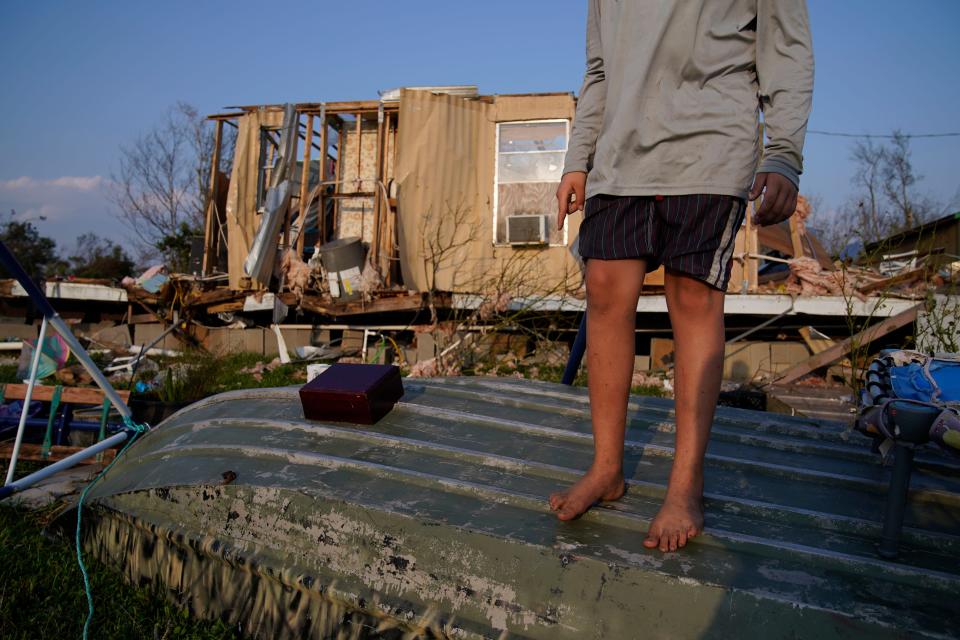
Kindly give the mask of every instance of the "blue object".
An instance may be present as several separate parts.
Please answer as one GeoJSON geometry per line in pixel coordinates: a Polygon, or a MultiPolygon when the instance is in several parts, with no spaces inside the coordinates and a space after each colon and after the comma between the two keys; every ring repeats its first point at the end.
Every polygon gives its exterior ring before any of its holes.
{"type": "Polygon", "coordinates": [[[934,359],[929,364],[929,377],[922,363],[913,362],[906,365],[889,368],[890,381],[895,397],[926,402],[936,401],[945,403],[954,402],[960,402],[960,362],[938,360],[934,359]],[[935,393],[934,382],[939,389],[939,395],[935,393]]]}
{"type": "Polygon", "coordinates": [[[586,311],[584,311],[576,337],[561,380],[562,384],[568,385],[572,385],[579,370],[586,347],[586,330],[587,316],[586,311]]]}

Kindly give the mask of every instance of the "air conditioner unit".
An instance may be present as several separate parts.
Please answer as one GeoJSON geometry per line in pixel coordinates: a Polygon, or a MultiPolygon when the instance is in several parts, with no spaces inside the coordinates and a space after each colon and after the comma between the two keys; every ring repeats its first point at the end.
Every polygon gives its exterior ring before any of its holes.
{"type": "Polygon", "coordinates": [[[515,215],[507,217],[507,242],[512,245],[534,245],[547,243],[547,214],[542,214],[526,215],[515,215]]]}

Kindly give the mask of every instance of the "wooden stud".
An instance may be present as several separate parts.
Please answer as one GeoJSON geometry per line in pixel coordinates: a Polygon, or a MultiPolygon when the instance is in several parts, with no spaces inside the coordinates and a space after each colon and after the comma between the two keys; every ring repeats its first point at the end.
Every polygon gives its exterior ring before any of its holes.
{"type": "Polygon", "coordinates": [[[858,346],[866,344],[910,323],[916,320],[918,312],[924,306],[920,304],[888,318],[814,355],[805,361],[798,364],[783,373],[769,384],[788,384],[808,374],[841,358],[858,346]]]}
{"type": "MultiPolygon", "coordinates": [[[[37,461],[56,462],[85,449],[85,447],[64,445],[52,445],[44,456],[42,445],[27,443],[22,443],[17,460],[28,461],[37,461]]],[[[80,465],[96,464],[102,462],[110,462],[115,456],[117,451],[113,449],[108,449],[97,456],[76,462],[80,465]],[[100,455],[104,456],[102,460],[98,459],[100,455]]],[[[0,445],[0,459],[10,459],[13,447],[12,443],[0,445]]]]}
{"type": "Polygon", "coordinates": [[[216,209],[216,203],[219,185],[218,181],[223,127],[223,120],[216,120],[214,147],[211,162],[211,171],[207,205],[205,215],[204,253],[202,264],[202,275],[209,275],[211,266],[211,255],[214,251],[215,225],[219,225],[219,215],[216,209]]]}
{"type": "Polygon", "coordinates": [[[297,247],[297,254],[302,260],[305,239],[306,223],[306,218],[308,207],[307,195],[309,190],[310,165],[311,159],[313,131],[313,123],[314,117],[312,114],[307,116],[305,144],[304,143],[303,163],[299,199],[299,218],[300,230],[296,245],[297,247]]]}
{"type": "MultiPolygon", "coordinates": [[[[60,387],[60,401],[71,404],[92,405],[100,405],[105,397],[103,391],[95,387],[60,387]]],[[[32,397],[34,401],[49,402],[53,400],[57,387],[36,384],[32,397]]],[[[24,400],[27,388],[27,384],[10,383],[5,386],[6,400],[24,400]]],[[[118,395],[125,401],[130,397],[130,391],[124,390],[117,390],[118,395]]]]}
{"type": "Polygon", "coordinates": [[[357,157],[356,162],[357,170],[356,174],[357,184],[356,190],[361,190],[362,168],[362,113],[356,113],[356,141],[357,157]]]}
{"type": "Polygon", "coordinates": [[[393,213],[387,188],[388,180],[388,160],[390,152],[391,128],[392,118],[389,112],[385,114],[384,143],[382,158],[381,180],[383,187],[378,190],[382,194],[383,230],[381,237],[381,272],[386,288],[392,284],[391,268],[394,246],[392,235],[394,226],[393,213]]]}
{"type": "MultiPolygon", "coordinates": [[[[284,218],[282,238],[282,246],[284,252],[289,248],[289,244],[291,221],[291,209],[289,205],[284,214],[284,218]]],[[[297,111],[295,126],[297,127],[297,135],[293,136],[293,148],[288,151],[290,164],[296,163],[292,160],[296,158],[299,147],[299,121],[300,115],[297,111]]]]}
{"type": "Polygon", "coordinates": [[[320,118],[320,141],[321,151],[319,177],[318,210],[318,223],[320,243],[326,242],[326,214],[324,192],[326,188],[328,152],[328,125],[325,111],[322,108],[320,118]]]}
{"type": "Polygon", "coordinates": [[[803,248],[802,235],[800,231],[796,215],[789,217],[789,225],[792,248],[793,254],[793,258],[801,258],[805,256],[803,248]]]}
{"type": "MultiPolygon", "coordinates": [[[[334,197],[340,193],[342,183],[345,146],[345,124],[341,118],[338,130],[338,148],[335,177],[336,182],[334,186],[334,197]]],[[[333,227],[333,231],[334,237],[338,236],[339,228],[339,221],[341,209],[341,204],[339,198],[335,199],[333,227]]]]}

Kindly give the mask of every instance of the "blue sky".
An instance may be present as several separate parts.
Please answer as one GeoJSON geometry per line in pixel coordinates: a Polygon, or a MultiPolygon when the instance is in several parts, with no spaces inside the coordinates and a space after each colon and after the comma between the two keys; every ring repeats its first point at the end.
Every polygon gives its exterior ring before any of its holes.
{"type": "MultiPolygon", "coordinates": [[[[582,79],[585,0],[489,0],[482,2],[355,0],[349,3],[183,2],[35,2],[0,3],[0,59],[3,69],[0,109],[0,213],[15,208],[24,215],[47,215],[39,228],[67,248],[78,234],[89,230],[117,239],[123,236],[102,194],[104,183],[116,169],[119,145],[132,142],[178,100],[190,102],[204,112],[217,112],[226,105],[376,98],[377,90],[406,85],[477,84],[484,93],[576,91],[582,79]]],[[[888,133],[896,128],[913,133],[960,131],[960,37],[960,3],[955,0],[809,0],[816,59],[816,85],[810,129],[858,133],[888,133]]],[[[809,135],[805,151],[806,167],[800,191],[820,195],[827,209],[837,209],[851,193],[850,139],[809,135]]],[[[915,168],[924,178],[918,189],[960,209],[960,137],[912,141],[915,168]]]]}

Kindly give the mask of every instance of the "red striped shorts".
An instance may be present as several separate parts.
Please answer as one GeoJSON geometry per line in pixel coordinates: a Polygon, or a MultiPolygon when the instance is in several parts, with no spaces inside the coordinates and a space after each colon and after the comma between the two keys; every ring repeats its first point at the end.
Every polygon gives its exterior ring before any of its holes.
{"type": "Polygon", "coordinates": [[[579,253],[584,260],[595,258],[605,260],[628,259],[646,259],[648,273],[661,266],[694,277],[717,289],[726,290],[730,275],[736,234],[743,222],[746,207],[743,199],[731,196],[702,194],[673,196],[617,196],[600,194],[587,199],[579,234],[579,253]]]}

